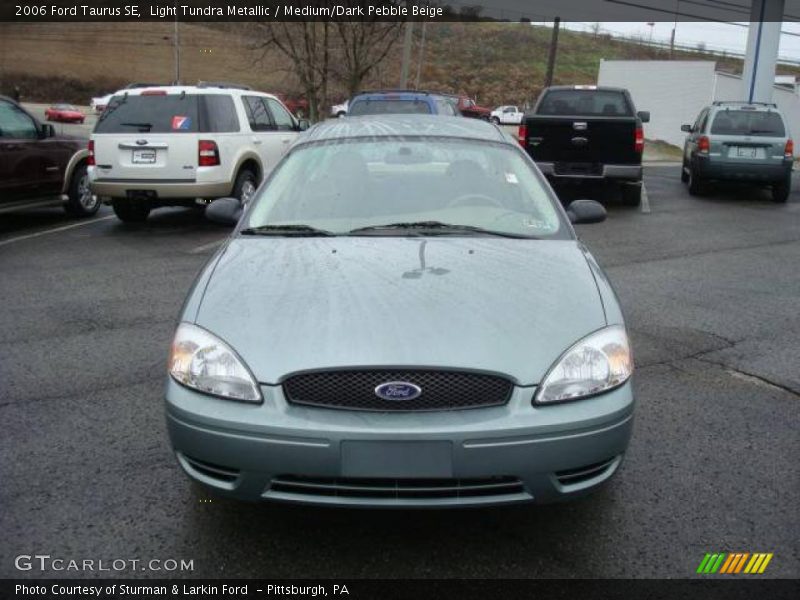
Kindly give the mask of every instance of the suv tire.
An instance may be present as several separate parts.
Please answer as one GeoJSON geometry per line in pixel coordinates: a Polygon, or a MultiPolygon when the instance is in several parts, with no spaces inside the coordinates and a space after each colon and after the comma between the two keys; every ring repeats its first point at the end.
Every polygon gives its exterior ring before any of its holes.
{"type": "Polygon", "coordinates": [[[258,186],[256,175],[251,170],[246,168],[241,170],[237,175],[233,190],[233,197],[237,198],[242,204],[244,206],[250,201],[258,186]]]}
{"type": "Polygon", "coordinates": [[[774,184],[773,184],[771,189],[772,199],[774,203],[786,203],[788,199],[791,189],[791,173],[782,181],[774,184]]]}
{"type": "Polygon", "coordinates": [[[144,222],[147,218],[151,209],[149,205],[141,201],[132,201],[126,198],[116,198],[112,200],[112,205],[115,215],[122,221],[128,223],[139,223],[144,222]]]}
{"type": "Polygon", "coordinates": [[[623,184],[621,190],[622,203],[626,206],[633,207],[637,207],[641,205],[642,186],[641,182],[636,184],[623,184]]]}
{"type": "Polygon", "coordinates": [[[64,207],[67,213],[72,216],[79,217],[88,217],[96,214],[100,206],[100,199],[92,193],[89,187],[89,182],[86,163],[82,163],[75,168],[71,178],[67,193],[68,199],[64,207]]]}
{"type": "Polygon", "coordinates": [[[688,180],[688,188],[689,194],[693,196],[697,196],[701,195],[702,191],[703,182],[701,178],[695,174],[694,170],[690,165],[689,169],[688,180]]]}

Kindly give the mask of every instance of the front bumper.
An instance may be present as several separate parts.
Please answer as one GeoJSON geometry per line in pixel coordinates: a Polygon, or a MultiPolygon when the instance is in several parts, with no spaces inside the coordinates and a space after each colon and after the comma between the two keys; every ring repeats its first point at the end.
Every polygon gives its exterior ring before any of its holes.
{"type": "Polygon", "coordinates": [[[607,179],[622,180],[641,181],[643,171],[641,165],[601,165],[599,172],[589,172],[585,173],[571,172],[559,172],[555,162],[537,162],[536,163],[543,175],[558,179],[578,179],[593,180],[607,179]]]}
{"type": "Polygon", "coordinates": [[[305,407],[287,404],[280,386],[261,386],[264,404],[254,405],[218,399],[197,393],[168,379],[166,393],[167,423],[171,442],[182,468],[191,478],[225,495],[246,500],[274,500],[321,505],[386,507],[495,505],[523,502],[551,502],[583,496],[610,478],[619,466],[631,435],[633,420],[633,397],[630,382],[605,394],[581,401],[533,408],[531,400],[535,387],[517,387],[506,406],[446,412],[406,413],[373,413],[305,407]]]}

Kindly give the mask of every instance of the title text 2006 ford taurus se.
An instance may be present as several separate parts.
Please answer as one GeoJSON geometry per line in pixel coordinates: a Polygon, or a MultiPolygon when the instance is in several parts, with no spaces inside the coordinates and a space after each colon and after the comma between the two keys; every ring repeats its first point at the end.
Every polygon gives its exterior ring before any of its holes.
{"type": "Polygon", "coordinates": [[[606,211],[591,200],[574,201],[565,212],[539,172],[515,141],[493,125],[466,119],[429,116],[383,116],[339,120],[314,127],[298,141],[242,214],[237,200],[220,199],[207,208],[209,218],[238,223],[233,234],[200,274],[185,304],[171,350],[166,402],[169,434],[180,465],[196,481],[232,497],[349,506],[456,506],[555,501],[579,496],[609,479],[620,466],[632,429],[632,356],[619,304],[604,274],[576,237],[570,223],[603,220],[606,211]]]}

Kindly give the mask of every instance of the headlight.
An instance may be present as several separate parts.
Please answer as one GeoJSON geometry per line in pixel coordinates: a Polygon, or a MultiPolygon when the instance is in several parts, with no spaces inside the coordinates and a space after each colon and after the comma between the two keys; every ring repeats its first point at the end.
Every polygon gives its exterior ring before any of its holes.
{"type": "Polygon", "coordinates": [[[173,341],[169,363],[169,374],[179,383],[202,392],[231,399],[252,402],[261,402],[262,398],[255,379],[239,357],[229,346],[204,329],[188,323],[181,323],[178,327],[173,341]]]}
{"type": "Polygon", "coordinates": [[[550,369],[536,393],[534,400],[537,404],[573,400],[597,394],[609,390],[622,384],[629,378],[633,371],[633,358],[624,326],[615,325],[600,330],[584,338],[568,349],[550,369]]]}

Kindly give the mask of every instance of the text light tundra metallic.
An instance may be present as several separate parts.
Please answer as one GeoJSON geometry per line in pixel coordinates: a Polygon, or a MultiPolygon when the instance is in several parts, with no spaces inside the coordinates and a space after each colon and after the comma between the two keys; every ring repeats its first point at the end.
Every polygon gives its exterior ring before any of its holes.
{"type": "MultiPolygon", "coordinates": [[[[168,430],[179,463],[191,478],[223,494],[243,499],[354,506],[459,506],[556,501],[581,496],[609,479],[619,467],[632,432],[632,357],[618,301],[605,275],[574,232],[554,193],[515,140],[491,124],[459,118],[390,115],[342,119],[315,126],[299,139],[250,204],[232,234],[199,275],[185,303],[173,343],[166,392],[168,430]]],[[[209,218],[238,218],[225,199],[210,204],[209,218]]],[[[580,221],[578,204],[567,209],[580,221]]]]}

